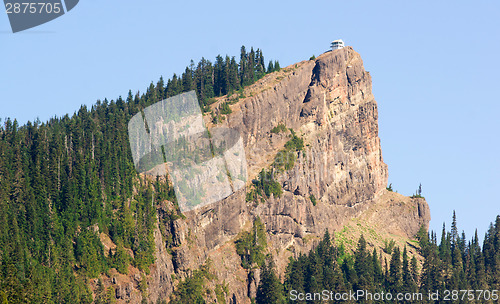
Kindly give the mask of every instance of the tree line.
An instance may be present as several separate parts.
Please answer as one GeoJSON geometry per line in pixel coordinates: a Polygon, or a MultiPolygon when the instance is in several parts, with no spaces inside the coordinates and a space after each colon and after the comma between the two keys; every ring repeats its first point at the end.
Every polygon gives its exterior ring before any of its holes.
{"type": "MultiPolygon", "coordinates": [[[[243,45],[238,63],[234,57],[217,55],[214,65],[203,57],[196,66],[192,60],[180,78],[175,74],[165,82],[162,77],[154,86],[153,82],[143,94],[129,92],[125,99],[99,101],[90,108],[83,106],[71,116],[55,117],[46,122],[35,121],[20,126],[16,120],[6,119],[0,126],[0,303],[91,303],[93,299],[87,283],[90,278],[95,278],[113,268],[125,274],[130,264],[147,273],[154,260],[154,243],[153,232],[157,224],[157,209],[164,200],[176,202],[174,191],[165,179],[150,179],[139,176],[134,167],[129,146],[127,126],[130,119],[144,108],[164,99],[187,91],[196,90],[201,106],[205,107],[211,102],[211,98],[239,90],[268,73],[279,69],[279,62],[271,62],[266,70],[261,49],[247,51],[243,45]],[[102,233],[107,234],[118,248],[106,251],[100,239],[102,233]]],[[[164,228],[181,215],[178,207],[160,216],[160,226],[164,228]]],[[[170,247],[172,238],[167,229],[161,229],[170,247]]]]}
{"type": "Polygon", "coordinates": [[[424,260],[421,267],[415,256],[410,257],[406,245],[403,249],[395,246],[390,253],[390,259],[385,258],[375,248],[371,253],[367,248],[367,243],[362,235],[359,239],[353,254],[347,253],[343,246],[335,246],[328,231],[316,247],[307,254],[292,258],[287,266],[283,285],[276,274],[271,260],[263,267],[256,300],[257,304],[272,303],[407,303],[449,303],[451,299],[455,303],[499,303],[491,291],[500,289],[500,215],[490,226],[481,247],[477,234],[468,242],[464,233],[458,234],[456,218],[454,213],[450,232],[443,228],[439,244],[435,232],[428,232],[422,228],[417,235],[419,245],[418,249],[424,260]],[[347,293],[362,290],[372,293],[390,293],[394,295],[401,293],[420,293],[424,296],[418,302],[414,299],[401,301],[391,300],[378,301],[372,300],[344,301],[300,300],[296,297],[300,292],[304,295],[317,293],[321,294],[323,290],[334,291],[338,293],[347,293]],[[474,291],[475,300],[470,300],[471,293],[464,297],[460,290],[488,291],[481,295],[474,291]],[[440,297],[438,301],[428,298],[429,292],[439,292],[440,297]],[[448,294],[450,300],[446,301],[443,297],[448,294]],[[457,298],[451,291],[458,291],[457,298]]]}
{"type": "MultiPolygon", "coordinates": [[[[184,92],[195,90],[199,101],[203,109],[207,110],[207,106],[214,102],[214,97],[226,95],[230,95],[246,86],[250,85],[267,74],[280,70],[280,66],[279,61],[269,61],[266,69],[265,61],[263,53],[260,49],[254,50],[252,46],[249,52],[246,47],[242,46],[240,50],[239,63],[234,56],[230,57],[227,54],[224,58],[220,55],[216,56],[214,63],[202,57],[196,66],[192,59],[190,64],[180,76],[174,73],[171,79],[168,80],[164,90],[157,93],[160,99],[174,96],[184,92]]],[[[152,83],[147,91],[154,91],[154,87],[152,83]]],[[[162,78],[157,86],[164,87],[162,78]]],[[[128,96],[131,98],[131,91],[128,96]]]]}

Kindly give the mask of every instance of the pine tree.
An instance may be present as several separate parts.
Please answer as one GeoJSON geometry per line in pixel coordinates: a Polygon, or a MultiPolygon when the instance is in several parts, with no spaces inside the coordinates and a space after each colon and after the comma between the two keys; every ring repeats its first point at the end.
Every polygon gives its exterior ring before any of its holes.
{"type": "Polygon", "coordinates": [[[362,234],[358,241],[357,250],[356,248],[355,257],[354,268],[356,272],[358,280],[355,285],[356,290],[371,290],[372,286],[373,278],[373,268],[372,268],[370,256],[366,249],[366,241],[362,234]]]}
{"type": "Polygon", "coordinates": [[[400,292],[401,290],[402,279],[401,266],[400,252],[399,247],[395,247],[392,254],[390,263],[390,267],[388,281],[389,285],[388,286],[390,291],[394,293],[400,292]]]}
{"type": "Polygon", "coordinates": [[[372,254],[371,259],[372,257],[373,273],[374,290],[378,290],[383,284],[383,280],[384,276],[382,268],[381,261],[378,256],[377,253],[376,248],[374,248],[372,254]]]}
{"type": "Polygon", "coordinates": [[[271,73],[275,71],[274,66],[272,61],[270,59],[267,69],[267,73],[271,73]]]}
{"type": "Polygon", "coordinates": [[[459,237],[458,232],[457,224],[456,213],[454,209],[453,213],[451,229],[451,236],[450,240],[452,248],[456,247],[458,242],[459,237]]]}
{"type": "Polygon", "coordinates": [[[128,274],[129,258],[129,257],[123,246],[122,242],[121,241],[117,243],[116,253],[113,257],[113,265],[117,270],[119,272],[123,274],[128,274]]]}
{"type": "Polygon", "coordinates": [[[274,63],[274,71],[279,71],[281,69],[280,66],[279,61],[276,60],[274,63]]]}
{"type": "Polygon", "coordinates": [[[338,284],[335,272],[335,259],[336,253],[334,248],[331,242],[331,238],[328,230],[326,230],[322,240],[319,244],[316,250],[319,257],[323,262],[322,277],[323,280],[322,285],[323,289],[331,290],[338,284]]]}
{"type": "Polygon", "coordinates": [[[305,262],[306,256],[300,255],[297,260],[291,259],[286,269],[285,274],[285,281],[284,285],[285,293],[288,294],[293,290],[295,290],[300,293],[302,293],[305,291],[304,286],[304,271],[303,266],[305,262]]]}
{"type": "MultiPolygon", "coordinates": [[[[412,272],[417,270],[415,269],[411,269],[410,267],[410,262],[409,260],[406,245],[404,248],[402,259],[402,286],[401,290],[409,292],[416,292],[416,284],[414,280],[414,276],[412,272]]],[[[416,267],[416,258],[415,260],[415,265],[412,265],[411,268],[416,267]]],[[[412,262],[413,264],[413,259],[412,262]]]]}
{"type": "Polygon", "coordinates": [[[316,292],[320,292],[323,282],[323,262],[319,256],[317,252],[311,251],[309,255],[308,262],[305,269],[305,288],[306,292],[312,293],[316,292]]]}
{"type": "Polygon", "coordinates": [[[440,263],[439,258],[436,251],[437,251],[433,244],[431,244],[424,253],[424,258],[425,258],[422,271],[421,282],[421,291],[436,290],[442,290],[440,282],[442,282],[440,273],[440,263]]]}
{"type": "Polygon", "coordinates": [[[182,82],[183,92],[187,92],[192,90],[194,89],[193,80],[193,71],[188,67],[186,67],[186,68],[181,78],[182,78],[182,82]]]}
{"type": "Polygon", "coordinates": [[[417,289],[419,280],[418,266],[416,257],[414,255],[411,260],[410,270],[411,276],[411,284],[415,287],[415,291],[417,289]]]}
{"type": "Polygon", "coordinates": [[[274,268],[274,263],[271,257],[269,257],[263,267],[262,266],[261,277],[257,291],[256,302],[258,304],[273,304],[284,303],[284,298],[282,286],[278,278],[275,273],[274,268]]]}
{"type": "Polygon", "coordinates": [[[246,86],[248,81],[247,82],[248,70],[248,57],[245,46],[242,46],[240,52],[239,72],[240,84],[241,87],[246,86]]]}

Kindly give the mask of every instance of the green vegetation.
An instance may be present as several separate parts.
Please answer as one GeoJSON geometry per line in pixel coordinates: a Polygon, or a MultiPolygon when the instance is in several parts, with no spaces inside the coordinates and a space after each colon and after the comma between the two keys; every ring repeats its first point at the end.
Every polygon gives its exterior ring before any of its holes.
{"type": "Polygon", "coordinates": [[[316,56],[314,55],[312,55],[309,60],[315,60],[316,58],[316,56]]]}
{"type": "Polygon", "coordinates": [[[299,151],[303,150],[304,144],[303,139],[295,135],[297,134],[291,129],[290,130],[292,137],[285,145],[285,149],[289,150],[290,151],[299,151]]]}
{"type": "Polygon", "coordinates": [[[239,99],[243,99],[247,97],[246,96],[244,92],[244,90],[245,89],[241,88],[240,89],[238,92],[238,97],[239,99]]]}
{"type": "Polygon", "coordinates": [[[392,183],[391,183],[386,187],[386,191],[387,190],[391,192],[393,192],[392,183]]]}
{"type": "Polygon", "coordinates": [[[109,256],[110,264],[112,267],[117,269],[117,271],[123,274],[128,274],[128,267],[130,263],[130,257],[124,248],[122,243],[118,242],[116,250],[117,251],[113,254],[110,249],[109,256]]]}
{"type": "Polygon", "coordinates": [[[279,61],[275,61],[274,63],[271,61],[270,60],[268,65],[267,72],[267,73],[271,73],[277,71],[279,71],[281,69],[279,63],[279,61]]]}
{"type": "Polygon", "coordinates": [[[312,193],[309,197],[313,205],[316,206],[317,202],[317,201],[314,195],[312,193]]]}
{"type": "Polygon", "coordinates": [[[217,113],[217,115],[213,110],[211,113],[212,119],[212,123],[217,124],[222,122],[222,118],[220,114],[221,113],[217,113]]]}
{"type": "Polygon", "coordinates": [[[279,124],[271,129],[271,133],[275,133],[286,132],[287,130],[286,126],[283,123],[279,123],[279,124]]]}
{"type": "Polygon", "coordinates": [[[108,268],[103,251],[103,247],[98,236],[93,232],[87,229],[81,231],[76,239],[75,250],[74,252],[77,263],[77,267],[79,267],[81,272],[85,272],[86,275],[92,278],[97,277],[101,272],[105,272],[108,268]]]}
{"type": "Polygon", "coordinates": [[[204,287],[206,282],[215,278],[214,274],[211,273],[210,268],[210,263],[207,263],[199,269],[193,271],[192,274],[187,277],[181,282],[178,285],[171,297],[170,303],[183,304],[199,304],[206,303],[205,299],[210,292],[210,290],[204,287]]]}
{"type": "Polygon", "coordinates": [[[229,287],[225,284],[217,284],[215,290],[214,290],[216,295],[217,303],[220,303],[225,304],[226,302],[226,297],[229,291],[228,288],[229,287]]]}
{"type": "Polygon", "coordinates": [[[294,166],[298,151],[302,151],[304,147],[304,143],[303,139],[297,136],[295,132],[291,129],[289,129],[291,133],[291,139],[285,143],[284,149],[278,152],[272,165],[273,168],[280,172],[291,170],[294,166]]]}
{"type": "MultiPolygon", "coordinates": [[[[72,116],[55,117],[46,122],[35,121],[19,127],[18,121],[7,119],[0,127],[0,300],[10,303],[90,303],[94,300],[86,282],[115,267],[121,273],[127,273],[130,265],[137,267],[143,274],[149,272],[149,267],[154,261],[154,232],[158,214],[163,238],[169,251],[173,245],[170,222],[181,216],[172,187],[167,180],[146,178],[136,173],[128,140],[128,122],[133,116],[152,104],[180,93],[195,90],[203,110],[216,101],[215,97],[239,91],[243,94],[243,89],[266,74],[262,51],[252,49],[248,52],[242,46],[238,63],[234,57],[217,57],[214,64],[203,58],[197,65],[192,61],[181,76],[174,75],[165,82],[162,77],[156,84],[151,83],[143,94],[129,92],[125,99],[97,101],[91,108],[83,106],[72,116]],[[116,252],[105,252],[100,241],[100,233],[107,234],[117,246],[116,252]],[[166,199],[173,203],[165,204],[166,199]]],[[[111,290],[102,289],[99,296],[104,299],[111,290]]],[[[230,111],[228,104],[222,104],[224,114],[230,111]]],[[[194,160],[205,156],[190,153],[194,160]]],[[[141,165],[150,166],[146,158],[141,165]]]]}
{"type": "Polygon", "coordinates": [[[259,175],[257,180],[252,180],[252,185],[250,190],[246,196],[246,201],[257,201],[258,197],[264,197],[262,196],[270,197],[272,193],[273,197],[280,197],[282,193],[282,189],[280,183],[274,180],[274,171],[270,170],[271,171],[267,171],[263,168],[259,174],[259,175]]]}
{"type": "Polygon", "coordinates": [[[420,183],[419,186],[417,190],[416,189],[416,193],[411,196],[411,198],[425,198],[422,195],[422,186],[420,183]]]}
{"type": "MultiPolygon", "coordinates": [[[[296,258],[291,258],[285,272],[284,294],[268,269],[261,275],[266,278],[259,286],[260,293],[257,298],[257,303],[279,303],[285,294],[289,303],[297,302],[289,298],[291,289],[301,293],[319,293],[323,290],[333,290],[338,293],[362,290],[372,293],[424,293],[423,299],[410,302],[421,303],[437,303],[425,297],[430,289],[443,294],[445,290],[493,290],[498,289],[500,278],[498,263],[500,259],[500,215],[496,217],[495,223],[490,225],[481,249],[477,235],[467,242],[463,233],[459,235],[454,213],[450,232],[443,229],[439,246],[434,232],[429,233],[422,227],[418,234],[420,254],[424,257],[423,267],[419,269],[417,259],[409,255],[406,246],[402,249],[396,246],[387,251],[390,255],[390,259],[382,258],[382,254],[374,250],[370,252],[367,248],[367,243],[362,234],[353,254],[346,253],[343,246],[334,246],[327,231],[317,246],[306,255],[300,255],[296,258]]],[[[483,299],[477,302],[491,303],[483,299]]]]}
{"type": "Polygon", "coordinates": [[[266,72],[263,53],[260,49],[254,50],[253,46],[248,53],[245,46],[241,46],[239,62],[237,62],[234,56],[232,58],[226,55],[224,59],[221,55],[217,56],[214,64],[203,58],[196,66],[192,60],[189,67],[186,67],[185,71],[180,78],[175,73],[167,85],[167,92],[168,96],[174,96],[180,93],[192,90],[196,90],[199,101],[203,108],[208,110],[207,106],[214,102],[214,97],[230,94],[236,91],[240,91],[241,96],[244,87],[252,84],[266,74],[274,71],[274,69],[266,72]]]}
{"type": "Polygon", "coordinates": [[[221,103],[219,110],[220,110],[220,114],[226,115],[232,113],[232,111],[227,102],[222,102],[224,103],[221,103]]]}
{"type": "Polygon", "coordinates": [[[104,287],[101,280],[99,279],[97,283],[97,287],[95,292],[96,294],[94,303],[97,304],[108,304],[116,303],[115,293],[115,289],[111,286],[106,289],[104,287]]]}
{"type": "Polygon", "coordinates": [[[0,128],[0,222],[0,288],[6,295],[9,303],[24,302],[43,302],[42,298],[58,303],[62,302],[81,303],[92,301],[89,290],[85,283],[86,278],[93,278],[113,267],[125,273],[129,262],[145,272],[154,260],[153,232],[156,220],[156,205],[163,199],[172,199],[173,191],[168,183],[150,181],[137,175],[131,158],[128,140],[127,124],[130,118],[142,108],[158,100],[145,96],[135,99],[130,95],[127,102],[122,100],[98,102],[90,111],[84,106],[72,117],[53,118],[47,123],[35,122],[19,127],[16,121],[7,120],[0,128]],[[99,237],[99,233],[107,233],[115,244],[121,244],[116,255],[106,257],[99,237]],[[135,257],[132,261],[122,253],[122,246],[133,251],[135,257]]]}
{"type": "Polygon", "coordinates": [[[242,263],[242,267],[246,269],[250,269],[256,267],[260,267],[264,264],[265,258],[264,252],[267,246],[266,233],[265,227],[261,220],[257,217],[254,222],[251,231],[244,231],[240,233],[237,240],[235,241],[237,253],[240,255],[242,263]]]}
{"type": "Polygon", "coordinates": [[[383,251],[387,254],[391,254],[395,246],[395,240],[391,239],[392,240],[384,240],[384,246],[383,251]]]}
{"type": "Polygon", "coordinates": [[[283,304],[287,302],[284,292],[283,287],[278,277],[275,272],[275,268],[274,263],[271,256],[268,256],[266,263],[264,263],[261,269],[261,277],[259,285],[257,291],[257,295],[255,300],[257,304],[283,304]]]}

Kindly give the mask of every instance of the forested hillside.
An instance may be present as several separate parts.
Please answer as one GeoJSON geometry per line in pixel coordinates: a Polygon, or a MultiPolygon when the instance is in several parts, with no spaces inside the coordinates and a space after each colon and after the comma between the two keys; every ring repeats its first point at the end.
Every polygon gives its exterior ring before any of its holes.
{"type": "MultiPolygon", "coordinates": [[[[173,191],[165,181],[160,179],[152,180],[140,177],[136,172],[132,161],[127,132],[127,125],[130,118],[142,109],[163,99],[194,89],[204,110],[218,96],[237,91],[261,78],[267,73],[279,70],[279,62],[269,62],[267,70],[261,49],[247,51],[243,45],[238,63],[234,57],[217,56],[214,64],[203,58],[196,66],[192,60],[181,76],[174,75],[166,82],[161,78],[155,86],[152,82],[144,94],[129,92],[125,99],[99,101],[89,109],[84,105],[72,116],[51,119],[47,122],[35,121],[19,127],[16,120],[7,119],[0,127],[0,299],[1,303],[90,303],[94,299],[87,285],[88,279],[114,268],[123,273],[130,263],[146,273],[154,260],[153,228],[156,224],[156,205],[166,199],[175,202],[173,191]],[[98,231],[106,233],[118,247],[112,252],[104,252],[98,231]]],[[[181,215],[174,208],[166,220],[172,220],[181,215]]]]}
{"type": "MultiPolygon", "coordinates": [[[[464,234],[459,235],[454,214],[451,231],[443,230],[439,243],[434,232],[428,233],[422,229],[417,236],[419,242],[420,254],[425,258],[421,268],[418,264],[417,259],[408,255],[406,247],[386,248],[386,253],[391,255],[390,259],[383,258],[381,252],[367,250],[367,243],[363,237],[359,239],[356,250],[351,254],[342,246],[335,246],[327,231],[322,240],[308,255],[302,255],[295,259],[291,259],[286,270],[284,286],[280,283],[271,263],[264,267],[256,299],[257,304],[272,303],[305,303],[309,292],[310,300],[314,299],[314,293],[317,293],[316,301],[307,301],[307,303],[322,303],[322,290],[333,291],[340,294],[361,290],[374,294],[389,293],[395,297],[399,293],[411,293],[410,300],[397,301],[393,300],[375,301],[373,303],[450,303],[498,303],[500,283],[500,216],[497,216],[495,223],[491,224],[481,247],[477,234],[470,241],[466,240],[464,234]],[[429,301],[428,296],[429,292],[439,292],[439,301],[429,301]],[[414,293],[422,293],[422,299],[412,298],[414,293]],[[303,301],[298,299],[301,292],[303,301]],[[448,294],[448,300],[444,299],[448,294]]],[[[348,301],[330,301],[327,303],[352,303],[348,301]]],[[[372,303],[372,302],[360,300],[356,303],[372,303]]]]}
{"type": "Polygon", "coordinates": [[[490,295],[482,294],[475,303],[497,303],[492,292],[500,287],[500,215],[491,226],[481,245],[477,234],[470,242],[458,230],[455,216],[450,231],[443,230],[440,241],[434,232],[428,233],[428,206],[424,199],[387,196],[386,201],[376,201],[387,184],[387,166],[383,163],[378,132],[376,103],[371,93],[371,78],[364,69],[360,56],[348,47],[291,66],[256,82],[266,74],[281,70],[279,63],[270,61],[266,68],[262,51],[242,48],[239,58],[217,56],[213,63],[203,58],[197,65],[192,61],[182,74],[150,85],[143,94],[129,92],[126,98],[99,101],[89,109],[84,105],[73,115],[19,126],[16,120],[7,119],[0,124],[0,303],[111,303],[119,301],[171,303],[279,303],[294,302],[293,293],[317,293],[327,289],[338,293],[360,290],[371,292],[439,292],[443,295],[446,290],[490,290],[490,295]],[[195,89],[202,110],[211,113],[212,122],[228,126],[240,125],[244,127],[243,135],[253,140],[245,149],[260,173],[252,186],[223,202],[220,207],[195,214],[180,214],[172,186],[162,177],[152,178],[137,174],[131,156],[127,130],[129,120],[143,109],[163,99],[195,89]],[[361,237],[352,252],[329,234],[360,214],[363,206],[378,206],[379,221],[400,235],[408,247],[398,247],[389,241],[383,250],[361,237]],[[276,179],[266,179],[268,171],[255,161],[256,155],[275,161],[269,164],[277,171],[276,179]],[[324,155],[331,167],[322,168],[318,162],[307,163],[306,154],[324,155]],[[160,272],[153,263],[160,248],[167,259],[160,272]],[[300,165],[305,168],[296,179],[285,179],[284,175],[300,165]],[[135,283],[113,280],[129,271],[133,274],[135,283]],[[291,153],[295,156],[286,162],[279,162],[276,152],[291,153]],[[315,179],[310,178],[323,169],[334,174],[315,179]],[[148,273],[150,278],[156,274],[159,280],[148,286],[148,273]],[[215,107],[215,97],[229,95],[215,107]]]}

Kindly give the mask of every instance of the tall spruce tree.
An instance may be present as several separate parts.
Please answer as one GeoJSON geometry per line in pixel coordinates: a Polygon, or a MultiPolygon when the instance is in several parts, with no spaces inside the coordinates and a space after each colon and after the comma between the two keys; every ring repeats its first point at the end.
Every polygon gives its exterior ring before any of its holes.
{"type": "Polygon", "coordinates": [[[274,267],[274,263],[271,256],[269,256],[261,271],[261,276],[259,284],[257,291],[256,302],[258,304],[275,304],[284,303],[284,298],[283,289],[281,284],[278,278],[275,273],[274,267]]]}

